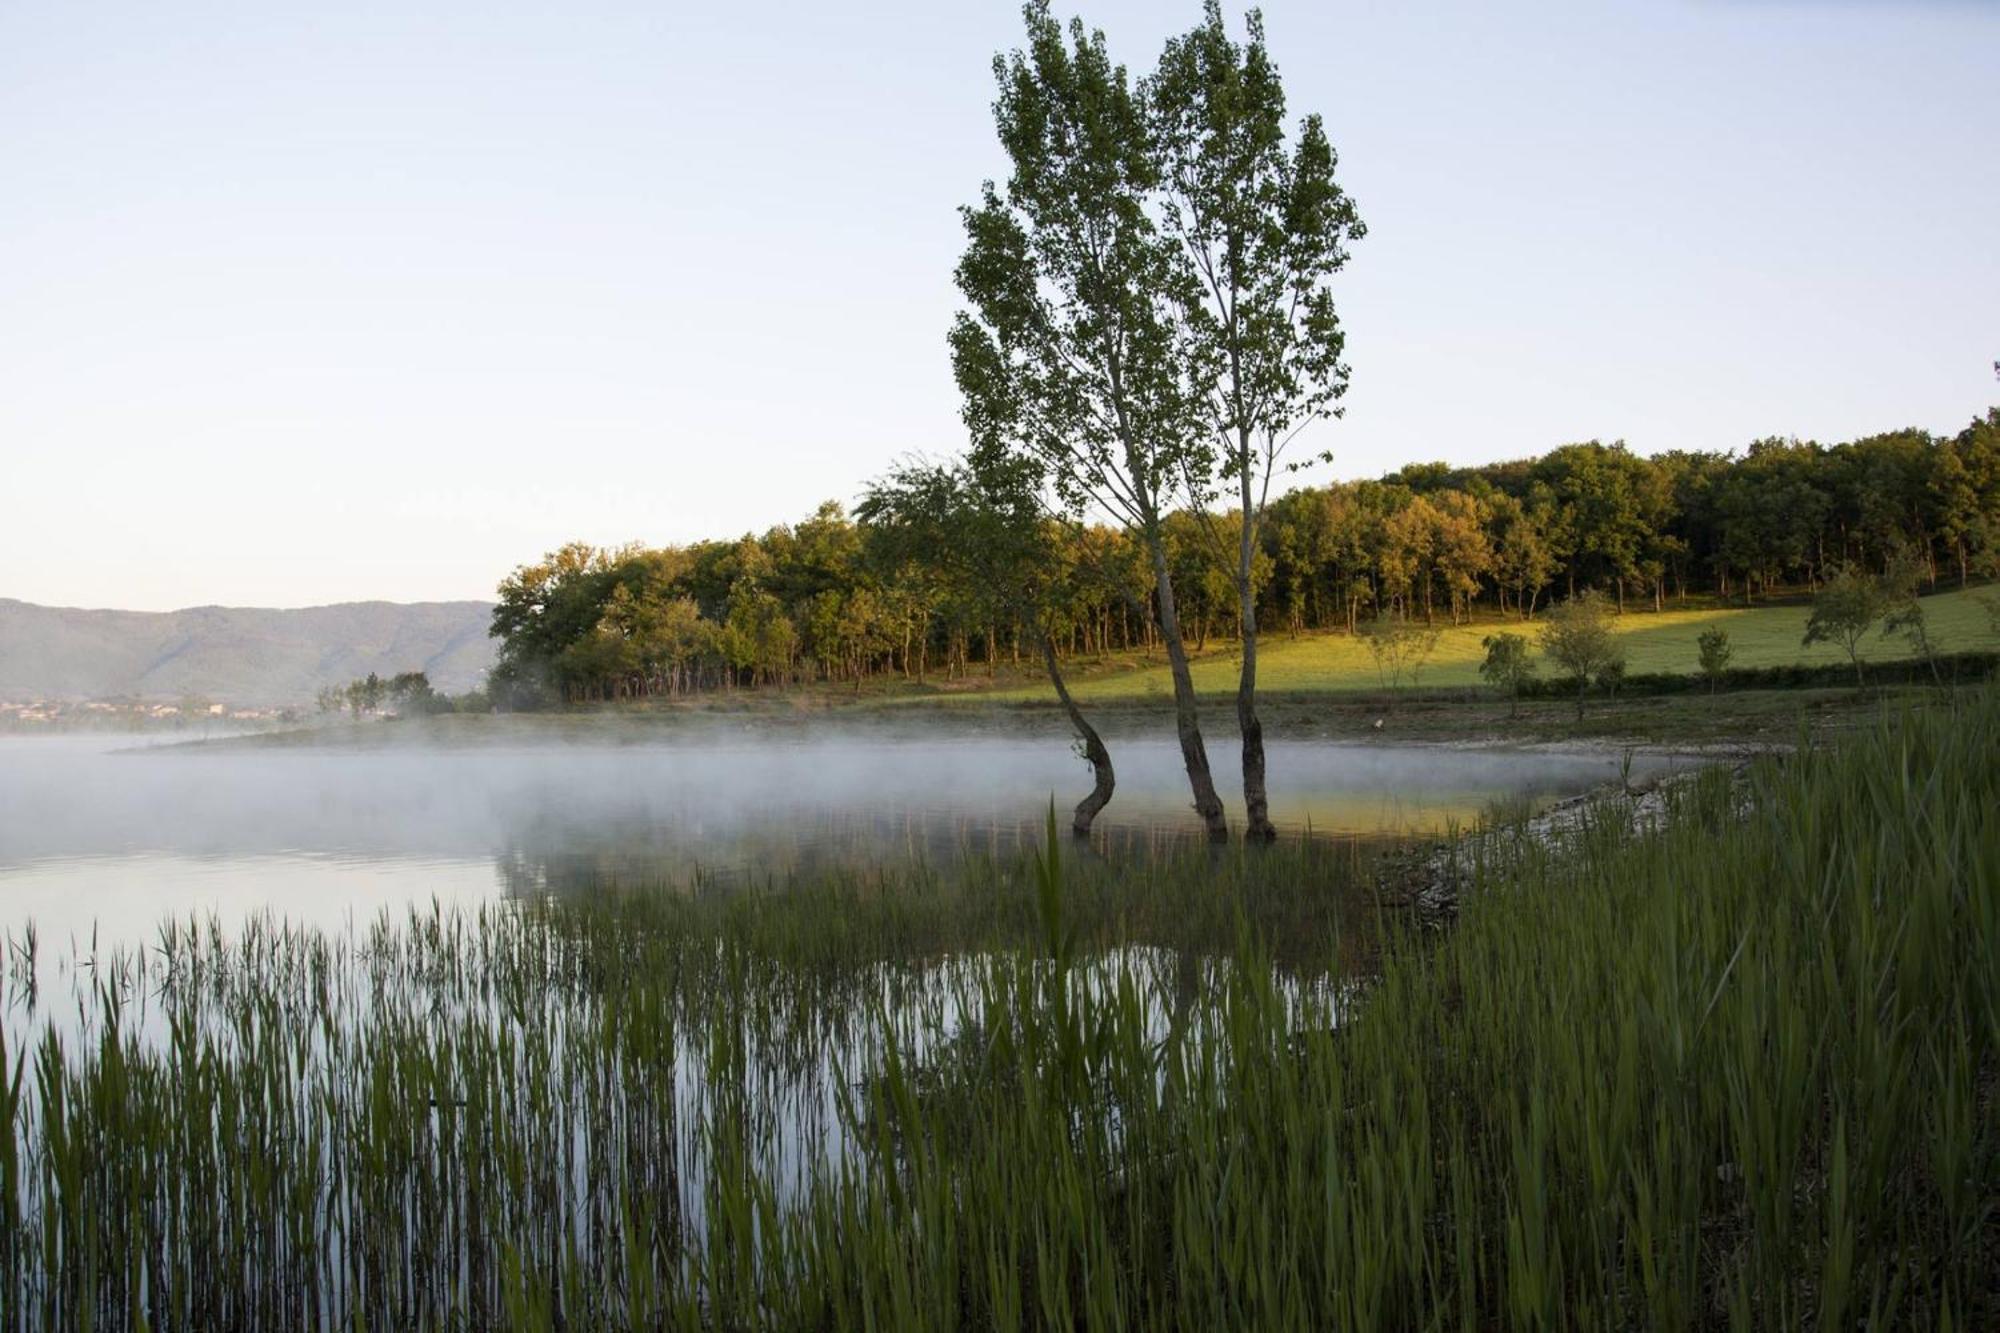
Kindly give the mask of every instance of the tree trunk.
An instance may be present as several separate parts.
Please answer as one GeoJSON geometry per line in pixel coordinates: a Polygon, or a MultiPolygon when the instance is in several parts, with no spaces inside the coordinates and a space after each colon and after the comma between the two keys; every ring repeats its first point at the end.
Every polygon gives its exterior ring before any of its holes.
{"type": "Polygon", "coordinates": [[[1110,756],[1099,734],[1087,720],[1069,692],[1060,669],[1052,638],[1044,632],[1041,637],[1045,665],[1050,679],[1073,727],[1084,743],[1086,757],[1093,770],[1094,788],[1075,808],[1072,826],[1075,837],[1087,837],[1096,816],[1111,800],[1115,787],[1115,777],[1110,756]]]}
{"type": "Polygon", "coordinates": [[[1248,468],[1242,471],[1240,490],[1242,505],[1237,572],[1242,652],[1236,707],[1241,736],[1243,788],[1246,810],[1246,841],[1272,842],[1277,833],[1269,818],[1265,752],[1261,724],[1255,708],[1258,628],[1252,579],[1255,536],[1253,498],[1248,468]]]}
{"type": "Polygon", "coordinates": [[[1202,816],[1210,841],[1225,842],[1228,836],[1225,812],[1216,790],[1199,725],[1197,707],[1185,645],[1182,638],[1164,545],[1156,531],[1146,534],[1154,569],[1160,635],[1167,651],[1174,686],[1177,732],[1197,812],[1202,816]]]}

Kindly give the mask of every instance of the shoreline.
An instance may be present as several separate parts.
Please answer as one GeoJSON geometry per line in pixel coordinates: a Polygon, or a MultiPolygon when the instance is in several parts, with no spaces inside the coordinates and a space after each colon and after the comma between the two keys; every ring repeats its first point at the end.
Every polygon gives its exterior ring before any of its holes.
{"type": "MultiPolygon", "coordinates": [[[[1595,700],[1580,722],[1569,702],[1528,700],[1511,709],[1506,701],[1477,695],[1396,699],[1272,695],[1259,703],[1268,740],[1338,747],[1647,758],[1713,761],[1796,749],[1802,739],[1840,732],[1930,689],[1894,686],[1868,690],[1808,688],[1595,700]]],[[[687,740],[745,742],[834,734],[883,739],[1000,736],[1068,742],[1073,733],[1058,705],[962,699],[811,707],[779,695],[738,708],[599,708],[544,712],[459,714],[349,721],[207,737],[104,736],[138,753],[427,748],[465,749],[581,745],[601,747],[651,746],[687,740]]],[[[1172,736],[1174,715],[1164,700],[1136,700],[1091,708],[1087,715],[1111,745],[1172,736]]],[[[1234,716],[1213,700],[1205,734],[1217,772],[1228,771],[1239,736],[1234,716]]]]}
{"type": "Polygon", "coordinates": [[[1759,757],[1782,757],[1793,752],[1770,749],[1657,775],[1635,784],[1619,780],[1561,799],[1536,814],[1503,824],[1433,841],[1406,854],[1387,858],[1377,877],[1376,890],[1384,905],[1409,910],[1430,926],[1449,923],[1473,880],[1469,864],[1503,864],[1529,847],[1560,853],[1564,843],[1587,829],[1595,812],[1612,813],[1631,838],[1660,832],[1669,821],[1677,795],[1722,764],[1729,762],[1732,810],[1741,815],[1750,767],[1759,757]]]}

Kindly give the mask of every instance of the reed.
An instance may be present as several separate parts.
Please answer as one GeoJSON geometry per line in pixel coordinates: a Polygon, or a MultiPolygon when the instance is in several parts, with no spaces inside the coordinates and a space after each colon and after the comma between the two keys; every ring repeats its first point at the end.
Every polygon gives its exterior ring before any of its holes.
{"type": "Polygon", "coordinates": [[[335,934],[271,922],[169,922],[144,949],[92,951],[51,982],[46,940],[9,939],[0,1087],[0,1260],[6,1329],[926,1327],[1986,1327],[2000,1316],[2000,825],[2000,695],[1988,692],[1880,720],[1830,749],[1707,776],[1678,792],[1662,827],[1635,833],[1616,798],[1560,844],[1487,839],[1457,923],[1440,934],[1367,907],[1368,849],[1313,843],[1109,862],[1059,854],[719,889],[523,898],[464,913],[428,908],[335,934]]]}

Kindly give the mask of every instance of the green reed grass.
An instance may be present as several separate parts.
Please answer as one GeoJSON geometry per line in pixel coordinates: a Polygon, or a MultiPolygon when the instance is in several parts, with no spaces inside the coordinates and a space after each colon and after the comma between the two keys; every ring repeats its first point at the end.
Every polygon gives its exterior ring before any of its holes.
{"type": "Polygon", "coordinates": [[[0,1091],[0,1260],[6,1328],[1795,1327],[1985,1327],[2000,1319],[2000,822],[2000,696],[1989,693],[1881,721],[1832,750],[1706,776],[1677,793],[1663,828],[1635,834],[1619,797],[1556,846],[1504,834],[1475,841],[1464,909],[1442,934],[1359,909],[1371,871],[1363,850],[1307,844],[1120,864],[1049,851],[1034,862],[835,876],[760,890],[538,899],[462,914],[430,909],[348,933],[174,923],[147,949],[90,958],[65,999],[17,962],[0,1091]]]}

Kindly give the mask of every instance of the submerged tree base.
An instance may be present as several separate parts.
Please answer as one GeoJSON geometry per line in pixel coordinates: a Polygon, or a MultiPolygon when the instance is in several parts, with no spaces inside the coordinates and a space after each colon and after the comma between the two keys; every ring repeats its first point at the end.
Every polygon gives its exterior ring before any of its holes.
{"type": "Polygon", "coordinates": [[[1656,822],[1600,817],[1476,863],[1454,928],[1438,934],[1341,906],[1375,874],[1360,851],[1293,843],[1122,867],[1066,856],[1059,958],[1026,865],[830,879],[771,892],[530,903],[469,917],[426,912],[355,938],[253,926],[238,939],[170,930],[143,957],[103,960],[33,1050],[8,1050],[0,1256],[9,1327],[773,1327],[1991,1326],[2000,1300],[2000,694],[1884,718],[1832,748],[1706,775],[1671,791],[1656,822]]]}

